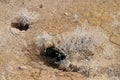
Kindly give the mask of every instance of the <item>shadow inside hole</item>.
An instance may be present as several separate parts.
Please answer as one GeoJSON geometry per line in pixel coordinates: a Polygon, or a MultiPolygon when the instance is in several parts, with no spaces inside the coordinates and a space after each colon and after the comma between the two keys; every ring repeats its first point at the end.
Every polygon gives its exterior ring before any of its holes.
{"type": "MultiPolygon", "coordinates": [[[[89,70],[86,66],[82,65],[84,66],[79,66],[79,67],[76,65],[70,64],[67,68],[63,66],[61,69],[61,66],[64,59],[65,61],[67,56],[62,52],[62,51],[57,48],[53,46],[46,48],[41,48],[40,50],[40,54],[36,54],[36,56],[34,54],[33,53],[35,52],[30,53],[33,54],[33,55],[32,56],[31,58],[33,58],[32,61],[34,59],[35,63],[36,62],[40,61],[44,63],[45,66],[46,64],[46,66],[54,68],[60,70],[67,72],[77,72],[85,76],[86,77],[90,77],[91,76],[90,73],[90,68],[89,70]],[[34,57],[33,56],[34,56],[36,57],[34,57]],[[37,60],[39,61],[36,61],[37,60]]],[[[86,55],[87,56],[92,56],[94,55],[89,52],[88,50],[89,54],[90,54],[92,55],[86,55]]],[[[37,48],[35,48],[33,49],[32,47],[33,51],[37,48]]],[[[87,59],[89,59],[85,57],[85,61],[87,59]]],[[[88,54],[86,51],[82,51],[85,52],[87,54],[88,54]]]]}
{"type": "Polygon", "coordinates": [[[40,56],[43,56],[45,60],[43,61],[46,61],[50,66],[54,68],[58,68],[60,66],[62,59],[63,61],[66,57],[64,53],[63,53],[58,49],[54,47],[49,47],[45,49],[43,54],[40,56]]]}
{"type": "Polygon", "coordinates": [[[29,24],[26,23],[24,26],[22,23],[11,23],[11,26],[20,30],[20,31],[24,31],[22,30],[27,31],[29,28],[29,24]]]}

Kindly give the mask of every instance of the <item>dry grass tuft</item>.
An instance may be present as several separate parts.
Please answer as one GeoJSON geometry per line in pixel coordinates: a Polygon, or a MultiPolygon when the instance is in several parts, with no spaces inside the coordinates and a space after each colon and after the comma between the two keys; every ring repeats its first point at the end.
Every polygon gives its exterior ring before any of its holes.
{"type": "MultiPolygon", "coordinates": [[[[38,40],[36,44],[44,48],[42,51],[45,52],[45,50],[51,46],[55,47],[57,50],[61,52],[61,53],[55,53],[55,54],[60,55],[62,53],[66,56],[65,59],[61,60],[58,62],[54,62],[55,64],[59,63],[59,64],[58,68],[62,70],[76,72],[80,73],[88,77],[92,75],[92,76],[97,74],[101,69],[104,66],[108,66],[106,65],[108,64],[104,65],[104,63],[102,62],[106,61],[113,60],[114,56],[112,53],[113,53],[113,47],[109,46],[111,45],[106,46],[105,45],[103,49],[103,45],[109,42],[109,38],[102,32],[102,29],[98,28],[95,29],[95,28],[88,29],[84,27],[85,28],[79,28],[77,27],[74,31],[66,32],[66,33],[54,36],[52,36],[46,33],[44,33],[44,35],[39,36],[38,40]],[[109,49],[107,48],[111,48],[108,52],[104,49],[109,49]],[[107,59],[106,57],[111,57],[107,59]],[[113,56],[108,56],[111,55],[113,56]]],[[[60,56],[56,56],[59,57],[61,57],[60,56]]],[[[57,58],[55,57],[54,57],[55,59],[57,58]]]]}
{"type": "Polygon", "coordinates": [[[35,13],[35,12],[27,10],[28,9],[23,9],[19,11],[18,11],[14,19],[13,20],[11,25],[14,27],[19,29],[20,30],[27,30],[30,26],[30,25],[35,23],[36,21],[37,23],[38,18],[38,14],[35,13]]]}

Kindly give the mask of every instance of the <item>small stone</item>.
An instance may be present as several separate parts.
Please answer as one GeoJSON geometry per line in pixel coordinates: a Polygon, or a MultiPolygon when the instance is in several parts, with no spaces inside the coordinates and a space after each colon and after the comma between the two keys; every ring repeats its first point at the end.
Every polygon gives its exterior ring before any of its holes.
{"type": "Polygon", "coordinates": [[[40,66],[41,65],[45,64],[43,62],[39,62],[40,66]]]}
{"type": "Polygon", "coordinates": [[[13,35],[19,34],[20,31],[19,30],[15,28],[11,28],[10,30],[13,35]]]}
{"type": "Polygon", "coordinates": [[[69,15],[66,11],[65,15],[68,16],[69,15]]]}
{"type": "Polygon", "coordinates": [[[22,63],[25,65],[26,65],[26,62],[22,63]]]}
{"type": "Polygon", "coordinates": [[[26,66],[20,66],[19,69],[23,70],[27,68],[26,66]]]}
{"type": "Polygon", "coordinates": [[[45,47],[50,47],[54,45],[52,41],[46,41],[45,45],[44,43],[45,47]]]}

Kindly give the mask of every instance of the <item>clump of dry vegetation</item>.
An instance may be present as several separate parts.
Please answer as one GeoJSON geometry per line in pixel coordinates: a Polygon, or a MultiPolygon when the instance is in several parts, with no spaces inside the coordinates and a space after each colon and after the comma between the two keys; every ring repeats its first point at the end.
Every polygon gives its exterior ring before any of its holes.
{"type": "Polygon", "coordinates": [[[16,28],[22,31],[23,30],[27,31],[26,30],[30,27],[30,25],[36,22],[38,18],[37,19],[38,15],[34,12],[30,11],[26,9],[21,9],[23,10],[18,11],[14,19],[13,20],[11,25],[16,28]]]}
{"type": "MultiPolygon", "coordinates": [[[[40,54],[40,55],[44,56],[45,59],[52,67],[60,69],[64,71],[77,72],[82,74],[88,77],[91,75],[95,75],[100,71],[102,66],[102,62],[98,62],[97,58],[96,57],[103,59],[105,59],[107,55],[108,58],[110,54],[114,52],[112,50],[111,48],[111,53],[107,54],[103,48],[102,47],[103,44],[109,41],[109,39],[106,35],[102,33],[100,28],[93,29],[89,29],[84,27],[79,28],[78,26],[74,31],[67,32],[63,34],[55,35],[57,36],[52,36],[46,33],[38,37],[37,45],[40,49],[39,48],[40,54]]],[[[107,49],[108,47],[104,48],[107,49]]]]}

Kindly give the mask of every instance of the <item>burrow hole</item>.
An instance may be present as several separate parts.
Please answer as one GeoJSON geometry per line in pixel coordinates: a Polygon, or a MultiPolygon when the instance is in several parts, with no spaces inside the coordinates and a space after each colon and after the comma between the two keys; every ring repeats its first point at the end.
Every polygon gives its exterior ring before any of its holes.
{"type": "MultiPolygon", "coordinates": [[[[72,72],[76,72],[80,73],[85,76],[88,77],[90,76],[90,70],[86,68],[88,67],[84,66],[77,67],[77,65],[69,64],[70,65],[66,68],[64,65],[63,68],[60,68],[61,64],[66,60],[67,60],[68,55],[64,55],[66,54],[64,53],[59,49],[53,46],[50,47],[46,48],[45,47],[45,51],[44,49],[41,55],[40,55],[42,59],[43,57],[43,61],[46,62],[44,63],[51,67],[56,68],[63,71],[72,72]]],[[[91,51],[87,50],[82,50],[81,53],[81,57],[79,57],[83,60],[90,60],[89,57],[91,56],[92,57],[94,55],[91,51]],[[85,55],[82,55],[83,54],[85,55]]]]}
{"type": "MultiPolygon", "coordinates": [[[[77,66],[77,64],[75,65],[71,63],[66,67],[67,66],[63,64],[65,63],[66,65],[66,61],[69,59],[67,58],[71,55],[68,55],[63,52],[58,48],[54,46],[46,47],[37,48],[39,47],[36,48],[40,51],[35,51],[36,47],[36,44],[34,47],[32,44],[31,48],[29,45],[30,49],[28,48],[29,53],[25,55],[28,55],[31,60],[37,63],[40,62],[38,61],[45,63],[43,64],[49,67],[53,67],[51,68],[61,70],[67,72],[76,72],[81,74],[87,77],[91,76],[91,72],[89,68],[88,69],[89,65],[88,66],[80,65],[82,66],[77,66]]],[[[89,62],[90,58],[89,59],[90,55],[92,57],[94,54],[88,50],[82,50],[81,52],[81,56],[79,58],[83,59],[82,60],[86,59],[85,60],[87,59],[89,62]]]]}
{"type": "Polygon", "coordinates": [[[57,48],[53,46],[46,48],[41,56],[43,56],[46,61],[48,64],[49,65],[54,68],[58,68],[60,65],[62,60],[66,59],[66,55],[57,48]]]}
{"type": "Polygon", "coordinates": [[[29,24],[28,23],[24,24],[20,23],[11,23],[11,25],[12,27],[20,30],[20,31],[24,31],[22,30],[27,31],[29,28],[29,24]]]}

